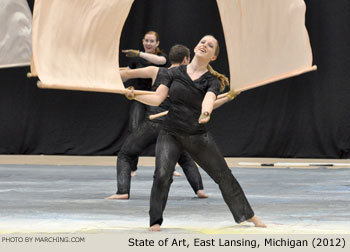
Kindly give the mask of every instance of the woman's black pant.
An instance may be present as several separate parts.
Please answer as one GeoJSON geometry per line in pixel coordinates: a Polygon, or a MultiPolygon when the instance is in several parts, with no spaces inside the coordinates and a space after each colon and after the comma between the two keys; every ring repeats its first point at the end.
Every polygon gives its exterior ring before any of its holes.
{"type": "MultiPolygon", "coordinates": [[[[146,112],[146,105],[136,101],[131,101],[129,112],[129,122],[128,120],[129,134],[130,134],[136,130],[142,122],[144,120],[146,112]]],[[[131,166],[131,170],[134,171],[138,170],[137,169],[138,161],[138,155],[132,162],[131,166]]]]}
{"type": "MultiPolygon", "coordinates": [[[[123,144],[118,154],[117,163],[117,194],[130,194],[131,171],[134,160],[141,154],[144,149],[153,144],[156,143],[159,133],[161,129],[161,124],[148,120],[144,120],[139,126],[136,131],[132,132],[127,138],[123,144]]],[[[182,152],[175,161],[176,165],[177,161],[182,168],[184,172],[186,177],[195,193],[199,190],[203,189],[202,179],[197,166],[192,159],[188,153],[182,152]]]]}
{"type": "Polygon", "coordinates": [[[212,137],[209,133],[195,135],[191,135],[169,132],[165,130],[161,130],[157,140],[156,149],[156,168],[152,187],[150,205],[150,226],[157,224],[161,225],[163,221],[163,212],[165,208],[172,179],[172,175],[176,162],[183,150],[187,151],[198,165],[204,169],[207,173],[218,185],[221,191],[224,200],[228,206],[236,222],[239,223],[244,221],[253,217],[254,213],[241,187],[238,182],[232,174],[229,168],[212,137]]]}

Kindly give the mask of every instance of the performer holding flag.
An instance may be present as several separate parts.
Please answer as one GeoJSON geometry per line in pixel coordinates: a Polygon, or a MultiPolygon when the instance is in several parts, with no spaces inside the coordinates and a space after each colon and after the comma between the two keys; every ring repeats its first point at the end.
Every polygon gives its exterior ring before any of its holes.
{"type": "MultiPolygon", "coordinates": [[[[132,170],[134,161],[141,153],[144,149],[153,144],[156,143],[158,135],[162,127],[163,117],[153,120],[149,120],[147,116],[169,109],[169,99],[167,99],[159,106],[146,106],[146,116],[139,125],[127,138],[123,144],[118,154],[117,165],[117,193],[111,196],[107,197],[107,199],[129,199],[130,195],[131,170],[132,170]]],[[[200,198],[207,198],[208,196],[204,193],[202,179],[200,174],[196,165],[188,153],[184,152],[179,157],[178,162],[182,168],[195,194],[200,198]]],[[[128,70],[124,70],[120,72],[123,81],[133,78],[150,78],[153,84],[151,89],[155,91],[162,81],[167,72],[167,68],[161,68],[153,66],[148,66],[150,67],[128,70]]],[[[190,50],[186,47],[182,45],[175,45],[170,49],[169,57],[172,64],[170,68],[184,64],[188,64],[190,59],[190,50]]]]}
{"type": "Polygon", "coordinates": [[[160,105],[169,94],[171,104],[170,109],[158,138],[156,148],[156,167],[151,194],[150,207],[150,231],[160,231],[160,226],[163,221],[163,216],[172,179],[172,173],[182,151],[187,151],[191,156],[208,174],[218,185],[225,201],[237,223],[248,221],[253,223],[257,227],[266,227],[264,223],[255,215],[241,187],[229,168],[205,124],[209,121],[218,94],[229,83],[220,75],[221,81],[208,70],[210,62],[216,59],[219,53],[219,43],[213,36],[207,35],[202,38],[194,50],[195,54],[194,58],[189,65],[176,67],[169,70],[166,78],[157,89],[155,95],[135,95],[131,90],[126,96],[149,105],[160,105]]]}
{"type": "MultiPolygon", "coordinates": [[[[133,49],[121,50],[127,57],[131,58],[131,62],[127,68],[136,69],[151,66],[163,67],[167,66],[168,62],[168,57],[159,47],[160,42],[159,38],[159,34],[155,31],[149,31],[144,34],[142,41],[144,51],[137,50],[133,49]]],[[[129,113],[129,121],[128,125],[130,133],[134,132],[142,122],[145,116],[146,107],[142,104],[137,102],[132,102],[130,106],[129,113]]],[[[150,78],[137,78],[133,83],[133,87],[138,90],[151,90],[152,82],[150,78]]],[[[135,176],[137,168],[138,160],[138,156],[132,161],[131,176],[135,176]]]]}

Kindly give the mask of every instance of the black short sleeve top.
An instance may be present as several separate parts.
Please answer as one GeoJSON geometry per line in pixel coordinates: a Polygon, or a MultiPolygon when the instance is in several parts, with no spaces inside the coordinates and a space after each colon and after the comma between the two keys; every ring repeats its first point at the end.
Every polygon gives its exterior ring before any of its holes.
{"type": "Polygon", "coordinates": [[[162,84],[166,85],[169,89],[170,105],[169,112],[164,122],[164,127],[166,130],[189,134],[200,134],[206,132],[207,128],[206,124],[199,124],[198,119],[201,113],[201,108],[204,97],[207,92],[212,92],[217,96],[220,91],[220,81],[208,71],[199,78],[193,81],[187,73],[187,65],[181,65],[181,66],[169,69],[166,80],[164,80],[162,84]]]}
{"type": "MultiPolygon", "coordinates": [[[[133,59],[129,65],[129,68],[133,69],[146,67],[151,66],[165,67],[168,66],[168,57],[165,53],[161,52],[156,55],[160,56],[164,56],[166,59],[166,63],[163,65],[158,65],[151,63],[144,59],[140,57],[131,58],[133,59]]],[[[150,90],[152,85],[152,79],[137,79],[131,83],[133,85],[135,89],[140,90],[150,90]]]]}
{"type": "MultiPolygon", "coordinates": [[[[147,106],[146,111],[146,118],[149,118],[149,116],[155,114],[163,112],[169,109],[170,105],[170,103],[169,98],[167,98],[158,106],[147,106]]],[[[152,86],[151,91],[156,91],[160,84],[167,82],[168,78],[168,69],[166,68],[160,67],[153,85],[152,86]]],[[[163,122],[166,117],[159,117],[151,121],[156,122],[160,123],[163,122]]]]}

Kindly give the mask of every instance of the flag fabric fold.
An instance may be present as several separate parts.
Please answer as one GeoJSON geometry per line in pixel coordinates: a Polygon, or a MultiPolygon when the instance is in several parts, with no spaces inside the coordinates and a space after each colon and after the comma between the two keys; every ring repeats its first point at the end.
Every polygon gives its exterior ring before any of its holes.
{"type": "Polygon", "coordinates": [[[134,0],[111,0],[107,1],[93,0],[36,0],[34,5],[33,22],[33,58],[36,71],[40,80],[40,87],[77,90],[108,92],[119,92],[125,89],[119,73],[119,43],[122,29],[132,4],[134,0]]]}
{"type": "Polygon", "coordinates": [[[0,3],[0,68],[24,66],[30,65],[32,46],[31,40],[32,20],[32,15],[30,9],[26,0],[1,0],[0,3]]]}
{"type": "Polygon", "coordinates": [[[217,4],[219,8],[227,49],[230,73],[230,83],[231,89],[242,91],[253,88],[279,80],[287,78],[317,69],[312,64],[312,54],[311,47],[307,30],[305,26],[305,16],[306,6],[304,0],[218,0],[217,4]]]}

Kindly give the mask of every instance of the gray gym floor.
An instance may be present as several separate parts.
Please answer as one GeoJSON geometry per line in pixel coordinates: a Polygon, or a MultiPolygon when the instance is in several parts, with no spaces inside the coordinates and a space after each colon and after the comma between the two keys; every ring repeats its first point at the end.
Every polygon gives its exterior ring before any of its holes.
{"type": "MultiPolygon", "coordinates": [[[[312,169],[298,168],[240,168],[230,167],[243,188],[255,212],[267,225],[267,229],[255,228],[249,223],[236,224],[223,200],[217,185],[201,170],[205,191],[210,197],[206,199],[198,199],[195,195],[184,176],[174,177],[165,211],[162,232],[167,233],[194,234],[336,234],[350,234],[350,167],[337,168],[317,167],[312,169]]],[[[59,232],[100,233],[147,233],[149,222],[149,200],[154,166],[140,166],[136,176],[132,178],[130,200],[108,200],[104,198],[115,193],[116,187],[116,173],[114,165],[69,165],[37,164],[0,164],[0,234],[23,233],[55,233],[59,232]]],[[[181,168],[177,167],[178,171],[182,173],[181,168]]]]}

